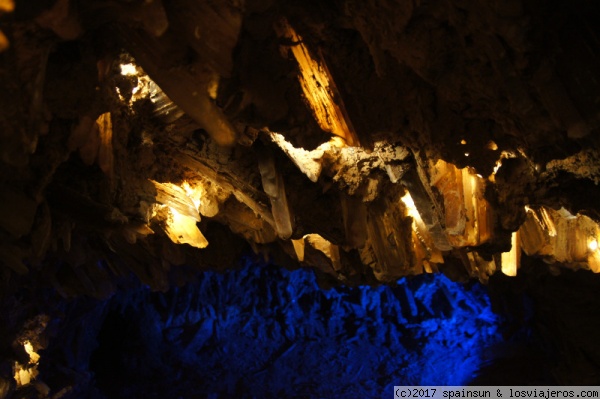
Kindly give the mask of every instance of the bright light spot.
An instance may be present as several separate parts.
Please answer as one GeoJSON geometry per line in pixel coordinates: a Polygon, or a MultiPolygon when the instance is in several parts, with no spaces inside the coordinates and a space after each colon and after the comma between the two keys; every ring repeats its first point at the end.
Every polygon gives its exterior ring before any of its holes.
{"type": "Polygon", "coordinates": [[[191,200],[194,204],[197,210],[200,206],[201,202],[202,187],[200,186],[193,188],[190,185],[187,181],[184,181],[181,187],[183,188],[187,195],[191,200]]]}
{"type": "Polygon", "coordinates": [[[408,209],[408,212],[411,217],[415,212],[418,216],[418,212],[415,204],[409,192],[407,191],[405,195],[401,198],[401,201],[405,204],[408,209]]]}
{"type": "Polygon", "coordinates": [[[494,151],[496,151],[498,148],[497,144],[493,141],[489,141],[487,144],[487,149],[494,151]]]}
{"type": "Polygon", "coordinates": [[[121,64],[120,66],[121,70],[121,74],[124,76],[132,76],[137,75],[137,69],[135,65],[131,63],[127,64],[121,64]]]}
{"type": "Polygon", "coordinates": [[[591,239],[588,244],[588,249],[589,247],[590,251],[596,251],[598,248],[598,243],[596,239],[591,239]]]}
{"type": "Polygon", "coordinates": [[[27,385],[38,376],[39,373],[37,369],[38,364],[40,359],[40,355],[36,353],[30,341],[25,341],[23,344],[25,352],[29,355],[29,361],[25,364],[20,364],[17,362],[15,362],[14,367],[14,378],[16,382],[18,387],[22,386],[27,385]]]}
{"type": "Polygon", "coordinates": [[[520,259],[520,252],[521,250],[519,244],[518,232],[513,232],[511,238],[511,247],[510,251],[501,254],[501,270],[505,275],[513,277],[517,275],[517,271],[519,267],[520,259]]]}
{"type": "Polygon", "coordinates": [[[465,154],[464,152],[464,156],[467,157],[470,155],[467,151],[465,154]]]}
{"type": "Polygon", "coordinates": [[[413,218],[413,229],[417,228],[417,225],[425,226],[423,221],[413,200],[408,190],[405,195],[400,199],[405,205],[407,209],[407,215],[413,218]]]}
{"type": "Polygon", "coordinates": [[[219,82],[219,75],[215,74],[211,80],[209,81],[207,89],[209,96],[211,99],[216,100],[218,94],[219,82]]]}
{"type": "Polygon", "coordinates": [[[482,178],[484,177],[480,174],[478,174],[476,175],[480,178],[482,178]]]}
{"type": "Polygon", "coordinates": [[[181,214],[174,207],[169,206],[170,214],[165,231],[169,237],[174,243],[181,244],[187,244],[199,248],[205,248],[208,244],[208,242],[196,225],[196,221],[194,218],[181,214]]]}
{"type": "Polygon", "coordinates": [[[29,341],[25,341],[24,346],[24,348],[26,352],[30,357],[30,362],[35,363],[39,362],[40,356],[40,355],[35,352],[32,345],[29,341]]]}
{"type": "Polygon", "coordinates": [[[462,140],[459,142],[463,145],[466,145],[467,143],[467,141],[463,139],[464,140],[462,140]]]}

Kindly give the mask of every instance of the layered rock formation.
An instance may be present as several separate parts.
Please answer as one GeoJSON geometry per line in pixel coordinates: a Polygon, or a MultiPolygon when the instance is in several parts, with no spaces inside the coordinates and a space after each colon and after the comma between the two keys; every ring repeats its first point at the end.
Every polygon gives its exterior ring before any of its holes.
{"type": "Polygon", "coordinates": [[[533,0],[441,2],[371,1],[176,0],[10,1],[0,1],[0,142],[0,291],[8,297],[23,283],[50,286],[67,299],[84,294],[104,299],[112,294],[122,278],[131,274],[156,291],[187,281],[195,271],[228,269],[247,247],[284,266],[313,268],[322,286],[392,283],[402,276],[442,272],[459,281],[474,278],[486,283],[493,274],[518,275],[522,257],[543,259],[553,275],[567,269],[600,271],[599,155],[598,129],[600,125],[598,11],[593,1],[543,2],[533,0]]]}
{"type": "MultiPolygon", "coordinates": [[[[598,270],[596,184],[599,178],[595,132],[599,121],[594,91],[596,62],[592,3],[581,1],[568,6],[516,1],[505,4],[388,3],[334,2],[321,4],[262,2],[178,2],[73,2],[6,4],[3,28],[10,47],[3,52],[2,221],[4,273],[28,274],[50,257],[64,262],[68,271],[92,285],[110,284],[111,276],[131,270],[154,288],[165,288],[165,271],[180,264],[227,267],[219,258],[242,238],[256,251],[322,271],[327,280],[353,284],[389,282],[401,276],[441,270],[458,262],[469,276],[485,280],[498,269],[515,274],[522,243],[528,255],[542,255],[561,266],[598,270]],[[553,224],[570,213],[586,220],[582,225],[554,229],[553,224]],[[109,262],[112,271],[98,282],[97,261],[109,262]],[[543,217],[554,209],[564,216],[543,217]],[[217,229],[220,239],[205,238],[217,229]],[[579,246],[565,254],[564,246],[579,246]]],[[[57,288],[68,284],[53,276],[57,288]]]]}

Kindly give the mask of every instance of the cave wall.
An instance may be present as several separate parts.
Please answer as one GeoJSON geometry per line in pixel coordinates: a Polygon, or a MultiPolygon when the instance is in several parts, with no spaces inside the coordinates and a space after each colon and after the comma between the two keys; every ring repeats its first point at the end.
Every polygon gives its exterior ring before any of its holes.
{"type": "MultiPolygon", "coordinates": [[[[514,293],[529,296],[541,322],[532,327],[542,338],[541,353],[557,353],[551,379],[559,383],[597,383],[598,357],[594,342],[577,331],[589,331],[589,316],[597,309],[592,294],[568,293],[593,291],[600,266],[598,127],[598,7],[590,0],[568,2],[521,0],[497,2],[469,1],[213,1],[4,1],[0,3],[0,295],[6,309],[3,350],[11,360],[20,331],[29,320],[44,326],[37,305],[49,291],[66,300],[87,297],[103,300],[131,287],[130,277],[154,291],[168,291],[195,279],[199,272],[231,269],[248,250],[289,269],[311,267],[321,287],[393,284],[401,277],[440,272],[456,281],[480,280],[499,292],[494,300],[509,316],[522,311],[514,293]],[[558,291],[564,303],[545,291],[558,291]]],[[[103,311],[105,305],[93,305],[85,319],[103,311]]]]}

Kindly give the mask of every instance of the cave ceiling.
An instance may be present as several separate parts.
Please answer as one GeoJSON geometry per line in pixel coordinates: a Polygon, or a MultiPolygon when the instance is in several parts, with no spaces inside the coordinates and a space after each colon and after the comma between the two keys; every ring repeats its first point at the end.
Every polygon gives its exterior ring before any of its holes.
{"type": "Polygon", "coordinates": [[[36,274],[67,297],[84,293],[106,298],[119,278],[132,274],[154,289],[163,290],[200,270],[232,268],[243,251],[253,251],[287,267],[311,267],[324,286],[389,283],[408,275],[442,271],[456,280],[474,278],[485,282],[496,271],[515,276],[523,257],[543,259],[553,274],[567,268],[600,271],[599,181],[600,61],[597,8],[593,1],[396,1],[156,0],[24,1],[0,0],[0,141],[0,257],[3,289],[9,290],[11,278],[36,274]]]}

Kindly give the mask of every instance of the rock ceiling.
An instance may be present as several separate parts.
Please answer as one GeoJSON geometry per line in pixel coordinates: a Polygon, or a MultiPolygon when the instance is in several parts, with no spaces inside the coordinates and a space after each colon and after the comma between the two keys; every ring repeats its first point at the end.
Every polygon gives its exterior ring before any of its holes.
{"type": "Polygon", "coordinates": [[[392,282],[402,276],[441,271],[456,279],[477,278],[484,282],[496,271],[515,276],[522,257],[542,257],[554,274],[563,268],[600,270],[600,241],[598,129],[600,125],[597,13],[592,1],[554,2],[528,0],[488,1],[373,1],[175,0],[1,1],[0,117],[0,249],[4,289],[8,290],[11,276],[38,274],[65,296],[87,293],[101,298],[110,294],[118,277],[133,274],[154,289],[166,289],[173,281],[169,274],[184,264],[196,270],[229,268],[247,247],[289,267],[313,267],[323,285],[392,282]]]}

